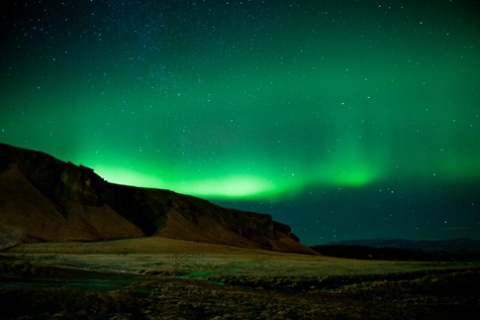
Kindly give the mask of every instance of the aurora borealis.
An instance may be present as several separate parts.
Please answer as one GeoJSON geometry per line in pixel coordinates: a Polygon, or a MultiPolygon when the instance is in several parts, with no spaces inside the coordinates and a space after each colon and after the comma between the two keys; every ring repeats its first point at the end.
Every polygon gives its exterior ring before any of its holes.
{"type": "Polygon", "coordinates": [[[413,239],[478,238],[480,227],[480,84],[480,5],[477,1],[445,0],[417,1],[253,1],[172,1],[99,1],[6,1],[1,2],[0,141],[16,146],[43,151],[65,161],[86,165],[110,182],[167,189],[208,199],[218,204],[272,215],[276,220],[289,224],[304,243],[311,245],[334,240],[387,237],[400,237],[413,239]]]}

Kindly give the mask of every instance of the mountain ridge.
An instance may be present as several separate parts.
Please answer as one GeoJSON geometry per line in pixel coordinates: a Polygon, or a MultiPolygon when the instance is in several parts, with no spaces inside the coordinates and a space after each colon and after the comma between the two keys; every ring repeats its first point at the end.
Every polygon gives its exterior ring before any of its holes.
{"type": "Polygon", "coordinates": [[[348,240],[332,242],[329,242],[324,245],[355,245],[380,248],[393,248],[415,250],[431,253],[446,252],[456,252],[460,250],[467,251],[480,252],[480,240],[465,238],[457,238],[438,240],[412,240],[401,238],[378,238],[374,239],[370,239],[348,240]]]}
{"type": "Polygon", "coordinates": [[[376,239],[348,240],[333,242],[310,247],[322,255],[348,258],[382,260],[476,260],[480,259],[480,240],[465,238],[461,238],[442,240],[411,240],[400,238],[380,238],[376,239]]]}
{"type": "Polygon", "coordinates": [[[221,207],[203,199],[166,190],[127,186],[108,182],[95,173],[93,169],[84,166],[62,161],[42,152],[24,149],[0,143],[0,225],[24,230],[29,241],[84,240],[98,240],[154,236],[167,237],[175,239],[224,244],[235,246],[314,254],[313,250],[301,244],[296,236],[292,234],[289,226],[273,220],[270,215],[243,211],[221,207]]]}

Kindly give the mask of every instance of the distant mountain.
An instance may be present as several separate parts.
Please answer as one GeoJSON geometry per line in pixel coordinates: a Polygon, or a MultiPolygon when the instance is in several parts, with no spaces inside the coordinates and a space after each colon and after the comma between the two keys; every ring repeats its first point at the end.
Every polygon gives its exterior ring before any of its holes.
{"type": "Polygon", "coordinates": [[[467,238],[440,240],[419,240],[417,241],[413,240],[389,238],[382,238],[384,239],[362,240],[349,240],[345,241],[328,243],[329,244],[354,245],[381,248],[396,248],[423,251],[429,253],[439,253],[444,252],[453,253],[461,251],[476,252],[480,252],[480,240],[474,240],[467,238]]]}
{"type": "Polygon", "coordinates": [[[153,236],[159,236],[178,239],[214,243],[253,248],[262,248],[289,252],[314,253],[314,251],[299,243],[299,239],[292,234],[289,226],[272,220],[270,215],[242,211],[220,207],[202,199],[165,190],[133,187],[109,183],[96,174],[93,169],[64,162],[44,153],[19,148],[0,143],[0,250],[3,243],[12,243],[13,238],[23,241],[62,240],[93,240],[153,236]]]}
{"type": "Polygon", "coordinates": [[[324,255],[350,258],[365,259],[406,260],[440,260],[463,259],[480,259],[480,240],[474,240],[466,238],[445,240],[427,241],[426,240],[416,241],[404,239],[386,239],[358,240],[351,240],[329,243],[312,247],[316,251],[324,255]]]}

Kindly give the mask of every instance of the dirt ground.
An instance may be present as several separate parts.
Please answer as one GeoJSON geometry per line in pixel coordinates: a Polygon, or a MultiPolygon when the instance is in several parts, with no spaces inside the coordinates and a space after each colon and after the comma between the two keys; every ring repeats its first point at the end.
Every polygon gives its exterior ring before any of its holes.
{"type": "Polygon", "coordinates": [[[0,319],[192,319],[362,319],[446,319],[477,319],[480,312],[480,261],[425,262],[413,261],[371,261],[333,258],[323,256],[292,254],[183,241],[152,237],[99,242],[50,242],[23,244],[0,254],[0,319]]]}
{"type": "Polygon", "coordinates": [[[237,278],[224,279],[225,283],[214,283],[210,281],[170,277],[163,275],[141,275],[102,273],[69,268],[63,268],[34,264],[23,261],[5,259],[0,262],[0,307],[3,319],[432,319],[476,319],[480,310],[480,297],[478,290],[480,283],[480,269],[453,270],[434,274],[420,274],[407,280],[379,280],[367,282],[357,282],[331,289],[321,288],[306,282],[276,284],[268,281],[244,282],[237,278]]]}

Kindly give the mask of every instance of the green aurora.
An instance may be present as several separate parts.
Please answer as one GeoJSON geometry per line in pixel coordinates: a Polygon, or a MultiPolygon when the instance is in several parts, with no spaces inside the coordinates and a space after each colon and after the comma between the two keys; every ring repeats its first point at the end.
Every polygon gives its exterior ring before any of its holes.
{"type": "Polygon", "coordinates": [[[345,220],[352,221],[339,238],[388,236],[419,238],[442,238],[480,234],[478,203],[463,191],[480,192],[480,29],[478,4],[474,1],[139,1],[2,1],[2,44],[0,78],[0,140],[11,145],[40,150],[63,160],[85,165],[110,182],[147,187],[162,188],[206,198],[221,204],[267,213],[292,225],[303,239],[314,243],[338,238],[330,232],[345,220]],[[453,208],[444,203],[428,207],[422,199],[434,191],[462,201],[453,208]],[[393,195],[399,189],[410,195],[407,206],[399,200],[378,200],[379,190],[393,195]],[[323,195],[330,194],[342,205],[356,199],[340,211],[331,209],[323,195]],[[383,209],[372,215],[357,205],[367,199],[383,209]],[[443,231],[451,216],[458,216],[454,234],[443,231]],[[317,223],[329,230],[312,227],[317,223]]]}

